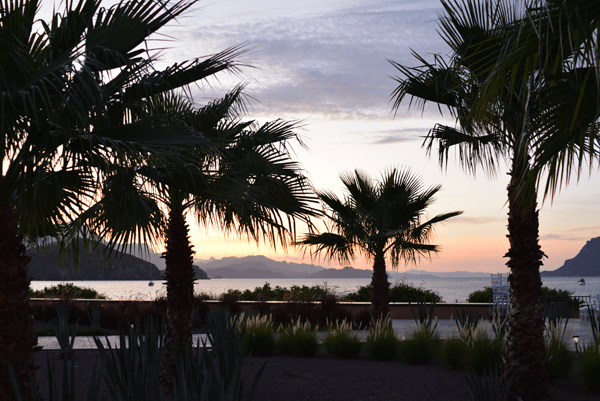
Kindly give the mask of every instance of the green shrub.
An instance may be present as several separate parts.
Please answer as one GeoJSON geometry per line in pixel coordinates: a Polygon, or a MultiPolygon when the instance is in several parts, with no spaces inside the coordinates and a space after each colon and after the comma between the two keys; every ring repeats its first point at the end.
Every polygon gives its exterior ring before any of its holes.
{"type": "Polygon", "coordinates": [[[391,325],[391,322],[388,315],[387,319],[380,320],[371,325],[370,331],[367,337],[366,344],[366,350],[368,355],[373,358],[379,360],[387,360],[395,358],[399,355],[400,347],[400,342],[395,333],[391,325]]]}
{"type": "MultiPolygon", "coordinates": [[[[427,302],[442,302],[441,296],[435,292],[421,287],[415,287],[405,282],[398,282],[391,286],[390,285],[389,298],[389,302],[413,302],[419,300],[424,300],[427,302]]],[[[357,291],[347,294],[345,298],[349,301],[360,302],[371,302],[371,284],[359,287],[357,291]]]]}
{"type": "Polygon", "coordinates": [[[398,282],[390,287],[389,298],[390,302],[407,302],[411,301],[424,300],[427,302],[434,302],[438,303],[443,301],[442,297],[434,291],[422,288],[423,287],[415,287],[405,282],[398,282]]]}
{"type": "Polygon", "coordinates": [[[573,356],[570,350],[562,344],[557,343],[553,343],[549,345],[546,345],[546,361],[545,366],[551,380],[553,380],[567,377],[572,369],[573,361],[573,356]]]}
{"type": "Polygon", "coordinates": [[[469,294],[467,301],[469,303],[488,303],[491,301],[493,292],[491,287],[486,287],[482,290],[477,290],[469,294]]]}
{"type": "Polygon", "coordinates": [[[273,353],[276,347],[276,343],[273,330],[265,327],[254,327],[247,330],[245,341],[245,353],[252,353],[252,355],[268,355],[273,353]]]}
{"type": "Polygon", "coordinates": [[[239,303],[240,298],[241,294],[239,290],[230,289],[224,293],[219,296],[219,300],[224,308],[230,313],[236,315],[234,314],[239,314],[243,311],[239,303]]]}
{"type": "Polygon", "coordinates": [[[583,348],[580,354],[581,359],[580,370],[580,381],[581,385],[585,390],[595,392],[600,392],[600,344],[591,344],[583,348]]]}
{"type": "Polygon", "coordinates": [[[409,335],[407,340],[405,340],[402,346],[402,354],[406,362],[410,364],[424,364],[429,362],[438,354],[441,342],[440,338],[436,331],[436,326],[420,325],[413,331],[409,335]]]}
{"type": "Polygon", "coordinates": [[[281,352],[287,354],[292,354],[298,356],[312,356],[317,352],[319,344],[316,335],[316,329],[307,321],[303,323],[300,323],[300,318],[298,318],[297,322],[285,329],[281,329],[281,334],[278,340],[278,345],[281,352]]]}
{"type": "Polygon", "coordinates": [[[30,298],[53,298],[98,299],[106,299],[105,295],[99,293],[95,290],[91,288],[77,286],[71,283],[62,284],[54,285],[50,287],[46,287],[42,290],[29,290],[30,298]]]}
{"type": "Polygon", "coordinates": [[[504,342],[494,338],[490,338],[485,328],[480,326],[475,329],[470,329],[471,333],[463,337],[467,347],[467,351],[465,357],[465,366],[473,369],[481,375],[484,371],[501,365],[504,351],[504,342]]]}
{"type": "Polygon", "coordinates": [[[335,325],[330,325],[329,329],[323,341],[323,345],[328,353],[343,358],[351,358],[356,357],[362,348],[362,344],[359,338],[352,330],[352,324],[347,321],[341,321],[343,322],[336,321],[335,325]]]}
{"type": "Polygon", "coordinates": [[[325,285],[305,286],[306,285],[298,286],[295,285],[290,288],[275,286],[273,289],[268,282],[261,287],[257,287],[253,290],[245,290],[239,294],[241,300],[256,301],[282,301],[305,300],[317,300],[327,296],[334,295],[333,291],[325,285]]]}
{"type": "Polygon", "coordinates": [[[545,364],[547,372],[552,380],[563,378],[569,375],[573,364],[573,356],[569,348],[569,344],[571,340],[571,334],[567,327],[568,319],[564,322],[560,319],[554,321],[548,318],[546,322],[545,339],[545,347],[547,359],[545,364]]]}
{"type": "Polygon", "coordinates": [[[573,295],[573,291],[564,290],[555,288],[551,289],[545,286],[543,286],[540,291],[540,295],[543,297],[562,297],[567,298],[572,296],[573,295]]]}
{"type": "Polygon", "coordinates": [[[465,368],[466,362],[467,346],[463,340],[459,338],[452,338],[446,340],[442,348],[441,359],[445,366],[451,369],[456,370],[461,370],[465,368]]]}
{"type": "MultiPolygon", "coordinates": [[[[576,306],[580,303],[576,300],[569,300],[573,293],[572,291],[557,289],[551,289],[547,287],[543,286],[540,291],[540,295],[543,297],[559,297],[563,298],[568,299],[567,302],[576,306]]],[[[469,294],[467,301],[469,303],[489,303],[492,298],[493,292],[491,287],[484,287],[484,289],[475,291],[469,294]]]]}
{"type": "Polygon", "coordinates": [[[252,355],[268,355],[273,353],[276,347],[276,343],[273,325],[271,316],[258,315],[248,316],[242,313],[238,320],[239,326],[244,322],[246,326],[246,332],[244,344],[244,349],[245,353],[252,353],[252,355]]]}

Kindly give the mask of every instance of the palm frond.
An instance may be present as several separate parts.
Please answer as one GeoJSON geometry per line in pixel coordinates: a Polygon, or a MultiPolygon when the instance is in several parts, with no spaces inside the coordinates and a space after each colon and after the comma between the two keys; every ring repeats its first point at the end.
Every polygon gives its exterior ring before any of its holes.
{"type": "Polygon", "coordinates": [[[302,239],[295,244],[297,245],[304,246],[311,249],[311,253],[318,255],[324,254],[325,257],[330,260],[336,260],[343,264],[352,261],[355,256],[355,250],[356,244],[343,235],[326,232],[328,233],[316,234],[308,234],[302,239]]]}
{"type": "Polygon", "coordinates": [[[328,192],[318,192],[319,199],[323,202],[325,209],[324,213],[327,218],[329,232],[321,234],[308,234],[300,244],[309,247],[313,246],[312,254],[324,254],[327,258],[345,261],[352,259],[356,251],[373,259],[377,255],[390,255],[393,267],[397,266],[400,256],[407,261],[413,260],[420,255],[426,256],[437,250],[437,246],[428,244],[431,236],[433,226],[463,212],[454,212],[441,215],[422,223],[423,215],[441,187],[436,185],[423,190],[422,180],[408,169],[392,169],[385,171],[380,181],[375,181],[363,173],[356,171],[352,174],[342,174],[341,177],[347,190],[347,195],[342,202],[335,194],[328,192]]]}

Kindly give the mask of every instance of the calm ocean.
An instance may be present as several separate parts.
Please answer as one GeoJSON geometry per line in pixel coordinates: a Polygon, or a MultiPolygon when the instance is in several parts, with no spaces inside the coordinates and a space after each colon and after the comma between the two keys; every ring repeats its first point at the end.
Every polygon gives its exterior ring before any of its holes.
{"type": "MultiPolygon", "coordinates": [[[[294,285],[326,285],[339,293],[347,293],[355,290],[360,286],[370,283],[370,279],[297,279],[290,278],[286,279],[215,279],[198,281],[195,285],[195,291],[205,293],[216,296],[230,289],[235,289],[243,291],[247,289],[251,290],[268,282],[274,287],[278,285],[284,287],[290,287],[294,285]]],[[[156,281],[153,287],[148,286],[148,281],[74,281],[73,283],[79,286],[92,288],[112,299],[141,299],[150,300],[161,294],[165,294],[164,281],[156,281]]],[[[410,284],[437,292],[442,297],[444,302],[464,302],[470,293],[491,285],[490,278],[455,279],[449,278],[443,279],[405,280],[410,284]]],[[[554,277],[543,279],[543,285],[549,287],[572,291],[575,295],[594,295],[600,293],[600,277],[585,277],[586,285],[577,285],[578,277],[554,277]]],[[[35,291],[63,282],[47,281],[32,281],[31,286],[35,291]]]]}

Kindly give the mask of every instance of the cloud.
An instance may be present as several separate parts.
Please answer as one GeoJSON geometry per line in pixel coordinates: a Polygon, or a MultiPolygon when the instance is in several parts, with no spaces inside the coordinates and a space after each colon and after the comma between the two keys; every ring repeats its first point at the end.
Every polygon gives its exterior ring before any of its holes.
{"type": "Polygon", "coordinates": [[[585,226],[581,226],[569,229],[566,231],[573,232],[592,231],[597,233],[598,232],[600,231],[600,225],[589,225],[585,226]]]}
{"type": "MultiPolygon", "coordinates": [[[[294,113],[306,113],[337,118],[391,118],[391,106],[389,96],[397,84],[389,76],[397,73],[386,59],[392,59],[402,64],[415,65],[416,61],[410,53],[410,47],[424,54],[444,51],[445,45],[437,33],[435,19],[440,6],[435,2],[426,2],[419,8],[419,2],[410,2],[406,5],[384,2],[373,2],[363,5],[342,7],[321,13],[300,13],[296,15],[266,15],[261,18],[237,18],[212,21],[205,18],[196,22],[193,18],[185,19],[188,30],[178,29],[177,36],[184,44],[168,54],[180,60],[188,58],[190,54],[212,54],[236,44],[248,42],[253,50],[243,60],[258,68],[243,70],[253,78],[247,88],[250,94],[261,101],[254,106],[253,113],[261,114],[294,113]],[[198,28],[189,30],[190,23],[198,28]]],[[[222,84],[232,86],[239,78],[222,76],[222,84]]],[[[208,6],[203,13],[211,12],[208,6]]]]}
{"type": "Polygon", "coordinates": [[[398,130],[386,131],[379,134],[375,136],[375,138],[370,144],[377,145],[385,145],[397,143],[412,142],[416,141],[421,142],[429,130],[424,128],[404,128],[406,129],[398,130]]]}
{"type": "Polygon", "coordinates": [[[564,236],[555,234],[549,234],[541,236],[540,235],[540,239],[543,240],[559,240],[564,238],[564,236]]]}
{"type": "Polygon", "coordinates": [[[580,237],[564,235],[554,234],[545,234],[547,235],[540,236],[540,240],[547,240],[554,241],[552,240],[561,241],[573,241],[577,242],[586,241],[590,239],[589,237],[580,237]]]}

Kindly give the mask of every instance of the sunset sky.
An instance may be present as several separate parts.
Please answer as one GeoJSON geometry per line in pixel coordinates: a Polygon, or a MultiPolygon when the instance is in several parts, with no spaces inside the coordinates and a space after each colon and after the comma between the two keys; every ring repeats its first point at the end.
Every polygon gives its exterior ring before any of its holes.
{"type": "MultiPolygon", "coordinates": [[[[375,177],[389,167],[408,167],[422,176],[426,185],[443,184],[431,214],[463,210],[463,215],[450,220],[437,230],[434,243],[442,246],[442,252],[430,261],[424,259],[417,268],[434,271],[459,270],[491,272],[506,271],[504,255],[508,249],[506,193],[508,179],[506,165],[492,178],[479,170],[475,178],[452,161],[445,172],[439,167],[436,156],[429,158],[421,146],[422,138],[436,122],[454,123],[446,111],[443,117],[435,107],[425,111],[403,104],[394,118],[389,97],[396,84],[389,76],[397,73],[387,59],[411,66],[417,65],[410,49],[430,59],[434,53],[447,53],[448,49],[437,33],[437,19],[442,7],[438,0],[354,1],[316,0],[214,0],[196,4],[177,24],[172,24],[151,46],[168,47],[162,54],[161,66],[218,52],[244,42],[250,50],[240,60],[254,68],[243,67],[241,76],[221,74],[218,81],[212,80],[193,89],[194,100],[200,105],[223,94],[241,81],[247,83],[247,93],[256,99],[247,117],[262,123],[279,118],[302,121],[303,129],[297,131],[309,149],[297,148],[295,157],[302,164],[316,189],[333,190],[342,195],[339,173],[359,168],[375,177]]],[[[579,182],[574,181],[557,195],[553,202],[547,200],[543,205],[540,216],[540,234],[542,249],[548,255],[543,269],[555,270],[568,258],[573,258],[589,238],[600,236],[600,176],[595,165],[591,177],[586,171],[579,182]]],[[[224,237],[220,232],[208,232],[202,227],[195,226],[191,232],[197,258],[201,258],[263,254],[274,259],[311,263],[310,256],[294,249],[273,251],[270,247],[224,237]]],[[[351,263],[356,268],[369,268],[370,264],[362,259],[351,263]]],[[[322,259],[313,261],[324,266],[341,267],[338,263],[328,263],[322,259]]],[[[400,265],[400,271],[414,267],[400,265]]]]}

